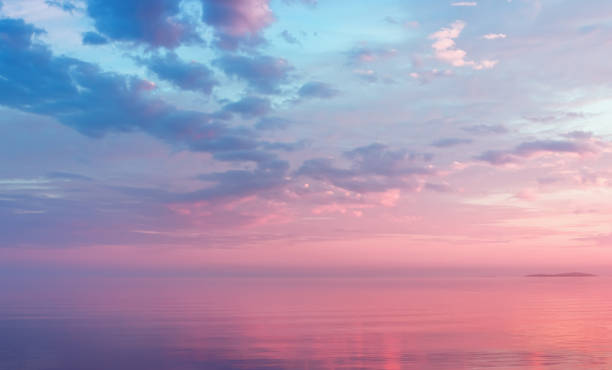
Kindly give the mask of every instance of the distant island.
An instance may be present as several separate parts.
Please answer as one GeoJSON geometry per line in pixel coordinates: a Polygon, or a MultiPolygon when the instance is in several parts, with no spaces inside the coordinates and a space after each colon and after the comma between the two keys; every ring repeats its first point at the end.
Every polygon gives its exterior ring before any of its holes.
{"type": "Polygon", "coordinates": [[[524,275],[527,277],[594,277],[598,275],[596,275],[587,273],[577,272],[566,272],[568,273],[547,274],[534,274],[524,275]]]}

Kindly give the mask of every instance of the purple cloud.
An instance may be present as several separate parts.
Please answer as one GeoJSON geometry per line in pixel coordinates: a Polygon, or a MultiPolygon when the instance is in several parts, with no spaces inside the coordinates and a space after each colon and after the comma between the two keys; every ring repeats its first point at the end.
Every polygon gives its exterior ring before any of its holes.
{"type": "Polygon", "coordinates": [[[527,158],[540,153],[564,153],[575,154],[581,156],[598,153],[600,149],[598,145],[590,141],[548,140],[537,140],[535,141],[525,142],[520,144],[513,149],[505,151],[501,150],[495,150],[487,151],[476,157],[476,159],[487,162],[493,165],[501,165],[519,162],[520,159],[527,158]]]}
{"type": "Polygon", "coordinates": [[[262,130],[271,130],[284,129],[288,127],[290,123],[290,121],[286,119],[278,117],[266,117],[263,118],[255,124],[255,128],[262,130]]]}
{"type": "Polygon", "coordinates": [[[502,125],[487,125],[481,124],[479,125],[475,125],[461,128],[465,131],[474,134],[479,135],[500,134],[507,133],[508,129],[502,125]]]}
{"type": "Polygon", "coordinates": [[[57,171],[53,172],[51,172],[47,173],[45,177],[49,178],[50,179],[55,179],[69,181],[92,181],[93,179],[87,176],[82,175],[73,173],[57,171]]]}
{"type": "Polygon", "coordinates": [[[274,16],[269,6],[269,0],[201,0],[203,7],[203,21],[214,28],[217,46],[223,49],[229,50],[233,50],[245,45],[256,45],[264,42],[259,33],[275,20],[274,16]]]}
{"type": "Polygon", "coordinates": [[[280,92],[280,86],[290,81],[290,72],[294,69],[285,59],[266,56],[258,56],[250,57],[234,55],[226,55],[212,62],[229,76],[235,77],[245,81],[251,88],[258,92],[266,94],[273,94],[280,92]]]}
{"type": "MultiPolygon", "coordinates": [[[[98,66],[68,57],[55,57],[45,45],[32,42],[32,37],[41,31],[23,22],[10,19],[0,19],[0,34],[9,36],[0,38],[0,75],[9,77],[0,79],[0,105],[20,110],[49,116],[87,136],[99,137],[111,132],[143,131],[166,142],[193,150],[210,152],[252,149],[260,145],[253,130],[230,127],[215,120],[216,115],[180,109],[148,96],[148,83],[135,77],[102,71],[98,66]]],[[[227,109],[245,115],[263,113],[267,106],[264,101],[247,100],[227,109]]]]}
{"type": "Polygon", "coordinates": [[[339,91],[328,84],[323,82],[316,81],[312,81],[305,84],[298,90],[298,94],[300,98],[317,98],[326,99],[334,97],[338,95],[339,91]]]}
{"type": "Polygon", "coordinates": [[[468,144],[472,142],[473,141],[469,139],[457,138],[444,138],[446,139],[441,139],[433,142],[431,145],[435,147],[442,148],[447,148],[456,146],[461,145],[468,144]]]}
{"type": "Polygon", "coordinates": [[[487,162],[493,165],[503,165],[517,162],[518,158],[510,153],[502,151],[491,150],[483,153],[476,157],[475,159],[487,162]]]}
{"type": "Polygon", "coordinates": [[[427,190],[440,193],[448,193],[453,192],[453,188],[449,185],[448,184],[430,183],[429,182],[425,184],[424,188],[427,190]]]}
{"type": "Polygon", "coordinates": [[[112,40],[141,43],[154,47],[165,47],[171,49],[175,48],[184,43],[200,42],[201,38],[197,33],[195,24],[180,14],[180,2],[175,0],[86,0],[87,6],[87,14],[93,19],[96,30],[103,35],[112,40]]]}
{"type": "Polygon", "coordinates": [[[177,195],[177,201],[211,200],[222,200],[228,198],[238,198],[256,194],[266,191],[270,191],[281,187],[287,183],[286,177],[289,169],[289,165],[286,161],[278,160],[267,160],[258,162],[257,168],[251,171],[245,170],[232,170],[224,172],[212,173],[199,176],[200,180],[212,182],[213,186],[193,192],[177,195]]]}
{"type": "MultiPolygon", "coordinates": [[[[243,158],[228,158],[228,161],[244,161],[244,157],[256,162],[256,167],[252,170],[229,170],[221,172],[214,172],[200,175],[196,178],[207,183],[203,188],[188,192],[173,192],[162,189],[154,189],[127,187],[117,188],[121,192],[137,198],[163,204],[175,204],[180,203],[187,204],[204,201],[217,205],[232,200],[254,195],[259,195],[277,190],[288,183],[287,177],[289,168],[289,163],[264,153],[256,151],[252,152],[234,152],[235,156],[243,158]]],[[[270,196],[274,196],[273,192],[270,196]]]]}
{"type": "Polygon", "coordinates": [[[403,150],[393,150],[382,144],[372,144],[367,146],[359,147],[344,153],[345,158],[351,160],[351,166],[347,168],[340,168],[335,166],[330,159],[318,158],[305,161],[296,175],[307,176],[347,190],[360,193],[377,192],[382,192],[392,189],[409,189],[414,190],[418,188],[417,176],[432,176],[436,173],[430,166],[426,166],[421,163],[431,160],[430,155],[410,153],[403,150]]]}
{"type": "Polygon", "coordinates": [[[552,123],[552,122],[568,120],[583,119],[588,117],[588,115],[582,112],[560,112],[549,115],[539,116],[527,116],[523,118],[533,122],[544,123],[552,123]]]}
{"type": "Polygon", "coordinates": [[[349,64],[368,63],[374,62],[378,60],[392,57],[396,55],[398,50],[377,47],[379,48],[375,48],[360,46],[352,49],[348,52],[349,64]]]}
{"type": "Polygon", "coordinates": [[[270,102],[268,99],[259,97],[252,96],[248,96],[236,102],[228,104],[224,106],[223,111],[228,112],[240,114],[245,119],[262,116],[266,115],[271,109],[270,102]]]}
{"type": "Polygon", "coordinates": [[[171,52],[162,57],[158,55],[142,61],[145,65],[161,79],[165,80],[182,89],[186,90],[197,91],[207,95],[211,93],[214,86],[218,84],[213,75],[212,71],[203,64],[196,62],[187,62],[180,60],[178,56],[171,52]]]}

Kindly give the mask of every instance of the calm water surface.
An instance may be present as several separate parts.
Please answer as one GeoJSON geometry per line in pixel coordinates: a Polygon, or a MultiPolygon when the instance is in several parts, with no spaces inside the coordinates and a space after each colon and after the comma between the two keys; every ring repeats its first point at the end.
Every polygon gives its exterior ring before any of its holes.
{"type": "Polygon", "coordinates": [[[342,368],[416,369],[612,369],[612,278],[546,278],[366,279],[110,279],[3,280],[0,284],[0,370],[36,369],[81,370],[233,369],[342,368]]]}

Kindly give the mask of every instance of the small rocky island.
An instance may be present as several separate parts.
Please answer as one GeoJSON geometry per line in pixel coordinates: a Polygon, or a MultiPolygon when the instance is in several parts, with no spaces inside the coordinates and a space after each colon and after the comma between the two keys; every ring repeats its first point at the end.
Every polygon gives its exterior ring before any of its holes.
{"type": "Polygon", "coordinates": [[[547,274],[531,274],[525,276],[527,277],[594,277],[598,275],[596,275],[587,273],[577,272],[565,272],[567,273],[547,274]]]}

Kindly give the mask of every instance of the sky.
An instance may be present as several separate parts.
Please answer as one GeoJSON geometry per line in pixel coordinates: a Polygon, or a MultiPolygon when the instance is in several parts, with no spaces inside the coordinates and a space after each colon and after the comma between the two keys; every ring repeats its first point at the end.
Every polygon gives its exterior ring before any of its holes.
{"type": "Polygon", "coordinates": [[[609,123],[612,116],[612,3],[598,0],[482,0],[478,1],[338,0],[0,0],[0,269],[9,274],[49,271],[244,274],[420,273],[424,271],[556,271],[560,269],[605,271],[612,260],[612,127],[609,123]]]}

